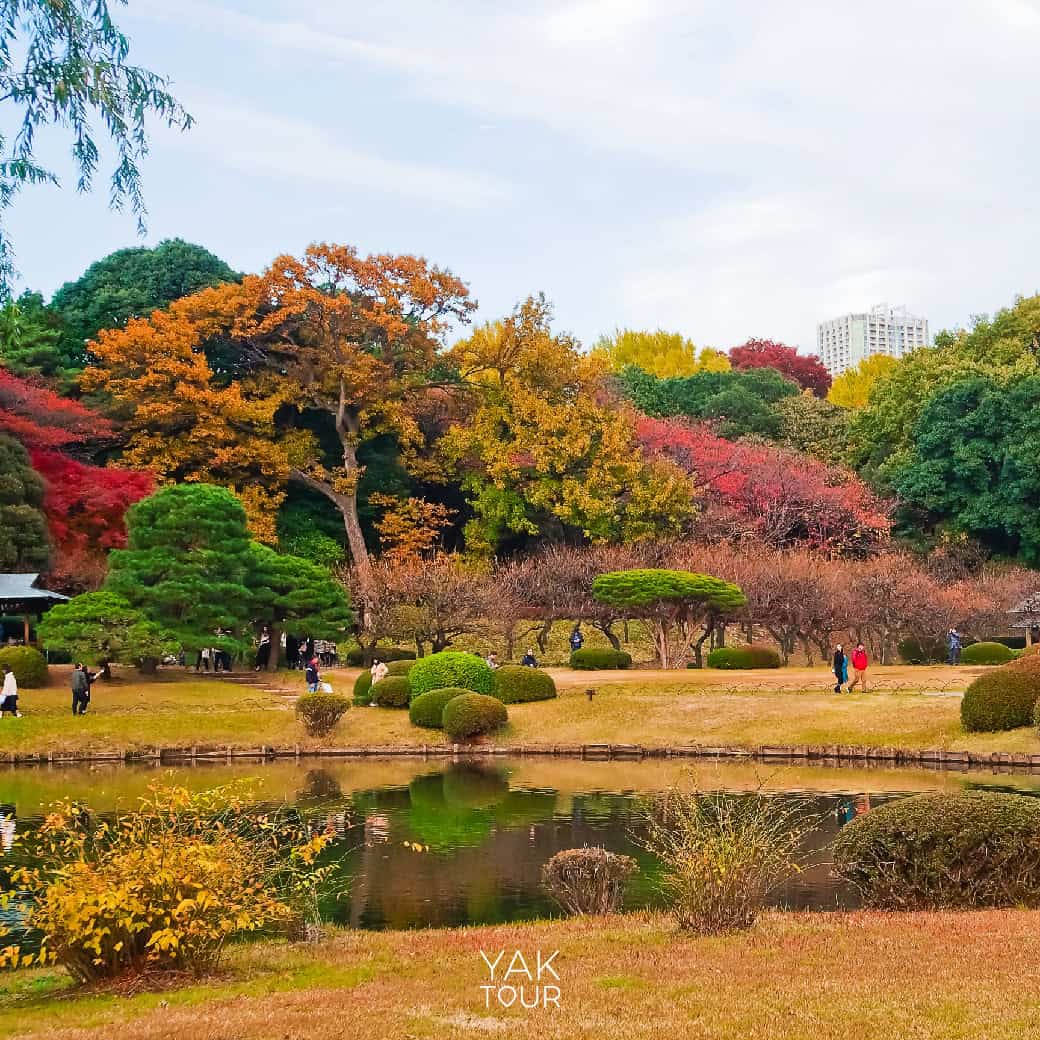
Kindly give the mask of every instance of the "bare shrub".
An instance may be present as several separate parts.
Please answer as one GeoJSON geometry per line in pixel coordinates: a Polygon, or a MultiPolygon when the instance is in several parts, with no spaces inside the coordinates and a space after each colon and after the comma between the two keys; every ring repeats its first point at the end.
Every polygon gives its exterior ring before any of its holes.
{"type": "Polygon", "coordinates": [[[625,882],[638,868],[633,857],[609,852],[602,847],[564,850],[554,855],[542,868],[542,884],[551,896],[570,914],[603,914],[617,912],[622,902],[625,882]]]}
{"type": "Polygon", "coordinates": [[[663,863],[662,883],[680,928],[704,934],[718,934],[752,927],[771,890],[801,869],[801,840],[813,824],[802,803],[765,795],[758,791],[750,793],[702,792],[685,793],[673,790],[656,798],[649,809],[644,847],[663,863]]]}

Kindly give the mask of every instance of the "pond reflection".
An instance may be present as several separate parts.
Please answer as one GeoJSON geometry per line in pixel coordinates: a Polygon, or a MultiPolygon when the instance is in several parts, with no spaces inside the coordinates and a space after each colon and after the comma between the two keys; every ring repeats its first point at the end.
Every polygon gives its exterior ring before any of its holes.
{"type": "Polygon", "coordinates": [[[257,802],[293,805],[316,826],[330,829],[337,837],[323,857],[350,883],[346,895],[322,906],[327,919],[366,929],[497,923],[554,915],[560,912],[540,887],[540,869],[558,850],[597,845],[635,857],[640,869],[625,893],[628,909],[659,905],[658,863],[639,845],[647,807],[654,794],[673,786],[742,790],[764,787],[779,799],[793,799],[814,824],[805,841],[808,867],[773,895],[775,905],[797,909],[829,909],[855,906],[854,895],[831,879],[826,848],[844,824],[887,801],[920,790],[998,785],[1034,792],[1038,778],[938,774],[901,770],[805,769],[762,770],[748,764],[700,766],[693,781],[689,764],[496,761],[427,762],[396,760],[295,765],[284,763],[155,771],[114,768],[71,771],[8,771],[0,774],[0,850],[8,852],[14,832],[34,827],[49,802],[71,791],[101,812],[129,806],[156,780],[206,788],[253,776],[257,802]]]}

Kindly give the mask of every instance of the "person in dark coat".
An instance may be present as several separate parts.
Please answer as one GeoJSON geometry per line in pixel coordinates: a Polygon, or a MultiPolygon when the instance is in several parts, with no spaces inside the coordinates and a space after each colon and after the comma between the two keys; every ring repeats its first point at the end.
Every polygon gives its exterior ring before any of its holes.
{"type": "Polygon", "coordinates": [[[835,649],[832,663],[833,673],[836,679],[836,684],[834,690],[835,693],[840,693],[842,685],[848,682],[848,659],[844,652],[843,645],[839,643],[835,649]]]}
{"type": "Polygon", "coordinates": [[[538,663],[534,653],[533,649],[529,649],[526,654],[522,658],[520,664],[523,666],[536,668],[538,667],[538,663]]]}
{"type": "Polygon", "coordinates": [[[305,678],[308,693],[318,693],[320,680],[319,663],[315,656],[307,664],[305,671],[305,678]]]}

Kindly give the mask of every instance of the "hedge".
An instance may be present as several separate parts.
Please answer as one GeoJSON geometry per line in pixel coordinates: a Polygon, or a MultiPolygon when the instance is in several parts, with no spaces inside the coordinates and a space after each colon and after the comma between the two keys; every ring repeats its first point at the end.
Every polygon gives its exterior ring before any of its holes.
{"type": "MultiPolygon", "coordinates": [[[[400,660],[414,660],[417,652],[405,648],[377,646],[371,653],[372,660],[378,660],[387,663],[400,660]]],[[[365,664],[365,651],[359,647],[354,647],[345,654],[345,661],[347,665],[356,667],[365,664]]]]}
{"type": "Polygon", "coordinates": [[[366,669],[359,674],[355,681],[353,689],[354,703],[358,706],[364,706],[370,704],[371,700],[371,696],[372,676],[370,670],[366,669]]]}
{"type": "Polygon", "coordinates": [[[623,651],[616,651],[612,649],[590,648],[584,648],[573,652],[570,657],[570,668],[578,670],[605,670],[626,669],[630,668],[632,661],[631,655],[623,651]]]}
{"type": "Polygon", "coordinates": [[[401,675],[388,675],[370,687],[370,699],[380,707],[391,708],[404,708],[408,706],[410,696],[409,685],[407,676],[401,675]]]}
{"type": "Polygon", "coordinates": [[[945,642],[939,639],[910,637],[899,642],[898,647],[899,656],[906,664],[917,665],[940,663],[946,662],[948,655],[948,650],[945,642]]]}
{"type": "Polygon", "coordinates": [[[992,642],[979,642],[963,647],[961,654],[961,662],[967,664],[993,665],[1006,663],[1016,658],[1016,653],[1002,643],[992,642]]]}
{"type": "Polygon", "coordinates": [[[468,693],[449,699],[443,710],[442,725],[445,732],[452,740],[462,740],[489,733],[505,724],[508,717],[505,705],[495,697],[474,693],[468,693]]]}
{"type": "Polygon", "coordinates": [[[927,793],[878,807],[848,824],[832,845],[835,873],[858,888],[867,907],[902,910],[1040,905],[1040,798],[986,791],[953,794],[927,793]]]}
{"type": "Polygon", "coordinates": [[[1040,694],[1040,675],[1032,672],[1002,668],[981,676],[968,686],[961,703],[961,721],[967,732],[988,732],[1013,729],[1031,724],[1033,717],[1034,707],[1040,694]]]}
{"type": "Polygon", "coordinates": [[[12,646],[0,649],[0,667],[7,665],[14,674],[19,687],[32,688],[41,688],[47,685],[49,675],[47,661],[41,653],[32,647],[26,646],[12,646]]]}
{"type": "Polygon", "coordinates": [[[388,675],[393,676],[406,676],[414,665],[415,663],[414,659],[403,659],[388,662],[386,666],[388,675]]]}
{"type": "Polygon", "coordinates": [[[495,678],[492,670],[482,658],[470,653],[451,651],[443,651],[418,660],[408,674],[408,679],[412,698],[434,689],[449,687],[460,687],[476,693],[491,695],[495,692],[495,678]]]}
{"type": "Polygon", "coordinates": [[[746,646],[722,647],[710,652],[707,658],[708,667],[726,670],[769,669],[781,667],[781,658],[778,652],[768,647],[751,644],[746,646]]]}
{"type": "Polygon", "coordinates": [[[297,702],[296,709],[310,736],[324,736],[330,734],[351,705],[349,699],[341,695],[317,693],[301,696],[297,702]]]}
{"type": "Polygon", "coordinates": [[[447,687],[426,692],[413,699],[409,706],[409,717],[412,724],[425,728],[438,729],[442,727],[443,711],[448,702],[456,697],[469,694],[470,691],[457,687],[447,687]]]}
{"type": "Polygon", "coordinates": [[[555,683],[550,675],[540,669],[515,665],[503,665],[495,671],[496,688],[495,695],[505,704],[530,702],[556,698],[557,692],[555,683]]]}

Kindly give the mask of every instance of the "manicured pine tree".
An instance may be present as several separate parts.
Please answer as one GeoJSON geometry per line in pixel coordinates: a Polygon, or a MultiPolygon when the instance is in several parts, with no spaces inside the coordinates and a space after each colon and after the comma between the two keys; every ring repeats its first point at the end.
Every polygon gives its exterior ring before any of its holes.
{"type": "Polygon", "coordinates": [[[339,639],[352,621],[349,603],[344,587],[324,568],[300,557],[280,554],[260,543],[252,543],[248,556],[249,568],[246,582],[250,589],[251,619],[257,627],[265,626],[269,629],[271,650],[268,660],[268,671],[276,671],[281,637],[284,632],[323,639],[339,639]]]}
{"type": "Polygon", "coordinates": [[[207,646],[237,649],[249,618],[252,598],[247,582],[251,561],[251,544],[244,509],[236,496],[226,489],[199,483],[167,487],[133,505],[127,512],[127,548],[110,553],[106,590],[117,594],[176,637],[185,650],[197,650],[207,646]]]}

